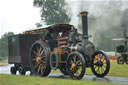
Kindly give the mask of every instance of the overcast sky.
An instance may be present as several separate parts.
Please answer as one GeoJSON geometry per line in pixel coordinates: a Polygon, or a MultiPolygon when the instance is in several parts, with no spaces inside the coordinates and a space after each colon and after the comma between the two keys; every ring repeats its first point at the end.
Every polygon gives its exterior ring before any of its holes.
{"type": "Polygon", "coordinates": [[[33,0],[0,0],[0,38],[5,32],[9,32],[20,33],[24,31],[29,29],[30,28],[34,27],[35,23],[40,22],[40,15],[39,8],[37,8],[33,7],[33,0]]]}
{"type": "MultiPolygon", "coordinates": [[[[14,32],[16,34],[23,32],[26,30],[31,29],[35,26],[35,23],[40,22],[40,9],[38,8],[33,7],[33,0],[0,0],[0,37],[6,32],[14,32]]],[[[123,6],[128,6],[126,2],[128,0],[121,0],[125,2],[122,3],[126,5],[123,6]]],[[[108,1],[110,0],[90,0],[92,1],[108,1]]],[[[69,0],[70,1],[80,1],[78,0],[69,0]]],[[[89,0],[80,0],[81,1],[91,1],[89,0]]],[[[69,1],[67,0],[65,0],[67,1],[69,1]]]]}

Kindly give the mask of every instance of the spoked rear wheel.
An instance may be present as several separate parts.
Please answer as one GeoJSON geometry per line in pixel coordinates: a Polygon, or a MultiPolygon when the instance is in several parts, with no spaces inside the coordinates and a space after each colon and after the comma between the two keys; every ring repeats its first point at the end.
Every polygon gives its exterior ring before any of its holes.
{"type": "Polygon", "coordinates": [[[70,75],[72,79],[80,79],[84,76],[85,72],[85,66],[86,68],[85,64],[85,60],[83,56],[81,56],[83,55],[77,52],[72,52],[69,56],[67,60],[67,71],[69,75],[70,75]]]}
{"type": "Polygon", "coordinates": [[[95,76],[96,75],[98,77],[103,77],[107,75],[109,71],[110,67],[110,62],[108,56],[101,51],[97,51],[97,53],[96,51],[92,57],[91,65],[91,69],[95,76]]]}
{"type": "Polygon", "coordinates": [[[33,75],[46,76],[50,73],[51,69],[49,63],[50,52],[51,52],[49,47],[48,46],[48,45],[41,41],[39,42],[40,41],[36,42],[35,42],[32,47],[31,50],[30,55],[30,59],[29,63],[30,61],[30,66],[32,74],[33,75]]]}

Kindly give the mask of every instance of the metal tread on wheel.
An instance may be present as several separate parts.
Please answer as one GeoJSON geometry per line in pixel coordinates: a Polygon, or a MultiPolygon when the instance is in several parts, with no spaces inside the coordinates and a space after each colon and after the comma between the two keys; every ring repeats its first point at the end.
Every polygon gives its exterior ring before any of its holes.
{"type": "Polygon", "coordinates": [[[50,73],[51,69],[49,63],[50,53],[51,51],[48,45],[42,41],[36,41],[32,46],[30,52],[30,60],[29,58],[30,66],[32,74],[33,75],[46,76],[50,73]]]}

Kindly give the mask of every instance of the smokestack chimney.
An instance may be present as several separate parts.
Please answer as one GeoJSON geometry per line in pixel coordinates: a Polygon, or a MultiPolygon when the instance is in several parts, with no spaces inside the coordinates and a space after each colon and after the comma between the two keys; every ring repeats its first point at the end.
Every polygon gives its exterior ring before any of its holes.
{"type": "Polygon", "coordinates": [[[81,12],[80,14],[82,18],[82,24],[83,36],[87,38],[88,38],[88,20],[87,15],[88,17],[88,12],[81,12]]]}

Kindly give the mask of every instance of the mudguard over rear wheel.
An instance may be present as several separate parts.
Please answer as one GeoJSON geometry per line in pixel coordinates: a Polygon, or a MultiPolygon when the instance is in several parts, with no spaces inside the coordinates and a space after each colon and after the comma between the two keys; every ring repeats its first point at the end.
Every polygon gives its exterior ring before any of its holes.
{"type": "Polygon", "coordinates": [[[101,51],[97,51],[97,53],[96,51],[92,57],[91,65],[91,69],[94,75],[96,75],[98,77],[103,77],[107,75],[110,69],[110,63],[109,59],[107,55],[101,51]]]}
{"type": "Polygon", "coordinates": [[[46,76],[50,73],[51,69],[49,63],[49,59],[51,50],[50,50],[49,46],[45,43],[41,41],[38,41],[34,43],[31,48],[30,52],[29,61],[32,75],[46,76]]]}

